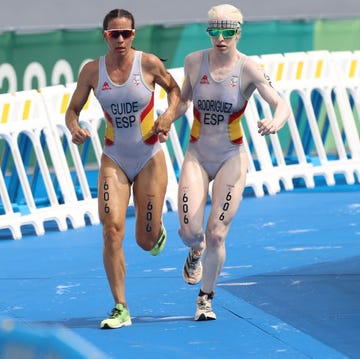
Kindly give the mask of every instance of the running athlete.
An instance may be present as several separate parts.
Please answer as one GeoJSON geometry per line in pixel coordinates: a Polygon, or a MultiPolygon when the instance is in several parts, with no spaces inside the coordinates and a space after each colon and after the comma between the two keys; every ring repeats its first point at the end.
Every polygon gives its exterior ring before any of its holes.
{"type": "Polygon", "coordinates": [[[208,24],[207,31],[211,40],[212,48],[191,53],[186,57],[184,65],[185,79],[182,89],[181,100],[176,113],[176,118],[184,114],[192,101],[194,118],[190,136],[190,140],[180,175],[178,194],[178,209],[180,224],[179,234],[182,240],[190,249],[183,267],[183,279],[190,284],[196,284],[202,281],[196,304],[195,320],[200,321],[217,319],[212,307],[212,300],[214,296],[214,289],[225,260],[225,240],[231,224],[241,200],[246,180],[247,168],[247,157],[243,143],[243,134],[240,123],[250,96],[256,89],[274,110],[273,118],[266,118],[258,122],[258,131],[261,136],[273,134],[282,128],[290,114],[290,108],[275,90],[259,65],[237,49],[237,44],[240,37],[243,17],[239,9],[227,4],[211,7],[208,13],[208,24]],[[213,181],[211,210],[204,231],[204,216],[210,181],[213,181]]]}
{"type": "Polygon", "coordinates": [[[66,113],[66,124],[72,135],[73,144],[82,144],[90,135],[87,130],[79,126],[78,117],[92,89],[103,109],[106,122],[105,141],[98,178],[98,206],[100,218],[103,225],[103,262],[114,301],[114,306],[110,316],[101,322],[100,328],[118,328],[132,324],[125,297],[125,277],[126,267],[123,246],[126,215],[132,186],[136,213],[136,241],[140,247],[155,256],[161,252],[166,242],[166,233],[162,220],[162,213],[167,183],[167,172],[165,159],[160,142],[166,140],[180,97],[180,89],[159,58],[152,54],[135,50],[132,45],[135,34],[135,22],[132,14],[124,9],[114,9],[106,15],[103,22],[103,37],[108,47],[107,54],[87,63],[80,72],[76,88],[66,113]],[[166,91],[168,99],[168,109],[154,121],[154,89],[156,82],[166,91]]]}

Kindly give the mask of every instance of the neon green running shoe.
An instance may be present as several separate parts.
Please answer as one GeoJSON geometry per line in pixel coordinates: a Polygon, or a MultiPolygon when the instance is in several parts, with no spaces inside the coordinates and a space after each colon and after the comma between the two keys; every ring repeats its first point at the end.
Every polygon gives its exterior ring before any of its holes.
{"type": "Polygon", "coordinates": [[[110,316],[102,321],[100,327],[103,329],[112,329],[119,328],[125,326],[130,326],[132,323],[130,315],[129,310],[121,304],[116,304],[115,308],[113,308],[110,316]]]}
{"type": "Polygon", "coordinates": [[[161,234],[158,240],[154,246],[150,251],[150,254],[154,256],[160,254],[164,247],[166,242],[167,237],[166,230],[163,224],[162,225],[161,234]]]}

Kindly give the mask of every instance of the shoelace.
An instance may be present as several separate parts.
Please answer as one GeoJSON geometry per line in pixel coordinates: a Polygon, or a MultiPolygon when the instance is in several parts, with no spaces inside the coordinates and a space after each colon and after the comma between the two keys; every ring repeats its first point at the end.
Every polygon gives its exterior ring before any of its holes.
{"type": "Polygon", "coordinates": [[[194,270],[198,269],[196,268],[198,263],[200,259],[200,257],[196,258],[195,256],[191,254],[190,256],[190,260],[188,264],[190,269],[194,270]]]}
{"type": "Polygon", "coordinates": [[[116,308],[113,308],[111,313],[110,317],[115,318],[117,317],[115,316],[121,315],[122,312],[123,311],[116,308]]]}
{"type": "Polygon", "coordinates": [[[210,310],[210,305],[208,301],[202,298],[201,301],[200,300],[198,304],[200,309],[203,310],[210,310]]]}

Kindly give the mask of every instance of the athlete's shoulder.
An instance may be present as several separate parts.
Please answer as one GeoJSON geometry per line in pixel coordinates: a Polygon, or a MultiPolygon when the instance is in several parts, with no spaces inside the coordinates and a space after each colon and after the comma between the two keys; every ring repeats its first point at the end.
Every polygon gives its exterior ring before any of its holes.
{"type": "Polygon", "coordinates": [[[156,55],[152,53],[145,52],[141,52],[141,61],[143,68],[144,69],[150,72],[158,71],[164,69],[164,65],[162,60],[156,55]]]}
{"type": "Polygon", "coordinates": [[[155,64],[161,63],[162,61],[158,56],[152,53],[140,51],[137,51],[141,53],[142,60],[144,63],[155,64]]]}
{"type": "Polygon", "coordinates": [[[200,61],[202,59],[203,55],[206,50],[200,50],[189,53],[185,58],[185,62],[189,62],[194,63],[192,62],[200,61]]]}
{"type": "Polygon", "coordinates": [[[96,60],[90,60],[85,63],[81,68],[79,75],[78,81],[91,84],[92,86],[94,85],[94,81],[98,78],[99,68],[99,59],[94,59],[96,60]]]}
{"type": "Polygon", "coordinates": [[[85,72],[89,72],[91,73],[95,71],[98,71],[99,65],[99,57],[98,59],[92,60],[90,60],[84,63],[81,69],[81,71],[85,72]]]}
{"type": "Polygon", "coordinates": [[[262,64],[257,60],[256,60],[250,56],[248,56],[244,55],[244,64],[247,70],[251,71],[255,71],[262,70],[263,68],[262,64]]]}

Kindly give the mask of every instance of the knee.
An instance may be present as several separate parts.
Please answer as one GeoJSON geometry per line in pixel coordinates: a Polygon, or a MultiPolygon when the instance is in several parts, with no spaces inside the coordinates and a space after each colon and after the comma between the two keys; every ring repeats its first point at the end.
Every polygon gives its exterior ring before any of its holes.
{"type": "Polygon", "coordinates": [[[213,230],[207,230],[206,233],[206,245],[208,249],[211,248],[216,249],[220,248],[224,246],[225,238],[225,236],[222,231],[215,229],[211,229],[213,230]]]}
{"type": "Polygon", "coordinates": [[[106,250],[115,251],[121,248],[124,236],[124,230],[120,228],[114,224],[107,224],[103,226],[103,230],[104,248],[106,250]]]}
{"type": "Polygon", "coordinates": [[[139,247],[146,251],[150,251],[154,246],[157,242],[161,234],[161,228],[155,227],[149,232],[147,232],[137,229],[136,234],[136,241],[139,247]]]}
{"type": "Polygon", "coordinates": [[[205,248],[205,237],[202,231],[198,232],[194,232],[189,229],[186,229],[180,228],[178,232],[181,239],[186,246],[194,248],[196,250],[201,250],[205,248]]]}
{"type": "Polygon", "coordinates": [[[151,240],[151,241],[146,238],[142,236],[137,236],[136,239],[136,241],[139,247],[143,249],[145,251],[150,251],[154,246],[156,242],[156,240],[151,240]]]}

